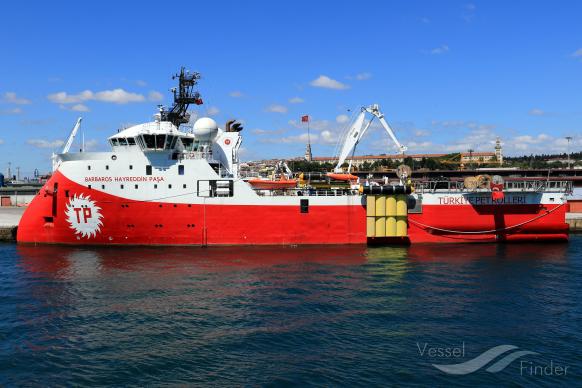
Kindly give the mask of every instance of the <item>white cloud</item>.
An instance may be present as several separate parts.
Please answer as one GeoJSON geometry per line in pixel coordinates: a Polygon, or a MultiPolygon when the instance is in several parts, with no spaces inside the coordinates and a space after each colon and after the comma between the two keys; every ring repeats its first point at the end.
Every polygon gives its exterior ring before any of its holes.
{"type": "Polygon", "coordinates": [[[281,114],[287,113],[288,109],[288,108],[282,105],[277,104],[273,104],[266,108],[266,111],[270,112],[279,113],[283,113],[281,114]]]}
{"type": "Polygon", "coordinates": [[[340,90],[348,89],[349,85],[344,84],[327,76],[323,75],[320,75],[319,77],[314,80],[310,82],[310,85],[316,87],[340,90]]]}
{"type": "Polygon", "coordinates": [[[545,113],[544,111],[540,109],[534,108],[529,111],[528,114],[534,116],[541,116],[545,115],[545,113]]]}
{"type": "Polygon", "coordinates": [[[581,48],[577,50],[573,53],[572,54],[573,57],[582,57],[582,48],[581,48]]]}
{"type": "Polygon", "coordinates": [[[406,143],[407,148],[408,147],[409,151],[415,152],[426,151],[434,149],[435,145],[432,142],[428,141],[420,142],[410,141],[406,143]]]}
{"type": "Polygon", "coordinates": [[[438,55],[443,54],[448,52],[449,50],[449,49],[448,45],[441,45],[440,47],[434,48],[429,51],[431,53],[429,54],[438,55]]]}
{"type": "Polygon", "coordinates": [[[418,137],[425,137],[430,135],[431,134],[430,131],[419,129],[417,129],[414,133],[415,136],[418,137]]]}
{"type": "Polygon", "coordinates": [[[19,96],[18,98],[15,92],[7,92],[3,94],[2,98],[2,102],[7,103],[13,104],[22,105],[30,104],[32,102],[28,99],[20,97],[19,96]]]}
{"type": "Polygon", "coordinates": [[[0,144],[3,144],[4,142],[4,140],[2,139],[0,139],[0,144]]]}
{"type": "Polygon", "coordinates": [[[306,132],[299,135],[288,136],[284,137],[271,137],[258,140],[263,143],[275,143],[273,144],[282,143],[286,144],[295,143],[306,144],[310,140],[312,144],[317,144],[332,145],[337,143],[338,138],[336,134],[328,130],[325,130],[320,133],[311,133],[309,136],[306,132]]]}
{"type": "Polygon", "coordinates": [[[360,73],[355,76],[355,79],[360,81],[365,80],[367,80],[371,78],[372,76],[372,74],[367,72],[363,72],[365,73],[360,73]]]}
{"type": "Polygon", "coordinates": [[[299,97],[294,97],[289,99],[289,103],[293,104],[297,104],[305,102],[303,101],[305,100],[299,97]]]}
{"type": "Polygon", "coordinates": [[[94,94],[91,90],[86,90],[80,93],[72,95],[65,92],[60,92],[48,95],[47,97],[50,102],[62,104],[77,103],[93,99],[94,94]]]}
{"type": "Polygon", "coordinates": [[[12,108],[1,110],[0,111],[0,115],[12,115],[19,114],[23,113],[23,110],[21,108],[15,107],[16,108],[12,108]]]}
{"type": "Polygon", "coordinates": [[[473,18],[475,15],[476,8],[475,4],[472,3],[468,3],[463,6],[463,11],[462,17],[465,21],[469,23],[473,18]]]}
{"type": "Polygon", "coordinates": [[[214,106],[211,106],[207,108],[206,113],[207,115],[212,116],[216,115],[221,112],[220,111],[218,107],[214,106]]]}
{"type": "Polygon", "coordinates": [[[260,135],[272,135],[285,133],[286,131],[285,129],[271,130],[266,130],[260,129],[256,128],[258,129],[254,129],[251,131],[253,134],[260,135]]]}
{"type": "Polygon", "coordinates": [[[236,91],[231,91],[229,94],[230,97],[237,98],[243,97],[244,95],[241,91],[235,90],[236,91]]]}
{"type": "MultiPolygon", "coordinates": [[[[333,129],[330,121],[326,120],[312,120],[310,116],[310,120],[309,124],[311,130],[320,131],[328,129],[333,129]]],[[[287,123],[295,128],[303,130],[306,128],[306,124],[296,120],[289,120],[287,123]]]]}
{"type": "Polygon", "coordinates": [[[148,94],[148,100],[151,101],[157,102],[158,101],[162,101],[163,99],[163,94],[159,92],[155,91],[150,91],[148,94]]]}
{"type": "Polygon", "coordinates": [[[113,103],[118,104],[126,104],[132,102],[140,102],[145,101],[145,97],[143,95],[126,91],[120,88],[112,90],[107,90],[95,93],[94,99],[98,101],[113,103]]]}
{"type": "Polygon", "coordinates": [[[64,143],[62,140],[58,140],[50,141],[42,139],[31,139],[27,141],[28,144],[33,146],[37,148],[50,148],[52,149],[60,147],[64,145],[64,143]]]}
{"type": "Polygon", "coordinates": [[[83,104],[76,104],[72,106],[71,105],[70,110],[72,111],[83,112],[87,112],[91,110],[85,105],[83,104]]]}
{"type": "Polygon", "coordinates": [[[141,94],[134,93],[125,91],[124,89],[119,88],[111,90],[106,90],[98,92],[94,92],[90,90],[86,90],[76,94],[69,94],[65,91],[47,95],[48,100],[54,103],[65,104],[73,104],[91,100],[119,104],[125,104],[133,102],[141,102],[145,101],[145,97],[141,94]]]}
{"type": "Polygon", "coordinates": [[[320,133],[319,140],[319,142],[325,144],[336,144],[338,140],[338,137],[336,133],[332,133],[332,132],[328,130],[325,130],[320,133]]]}
{"type": "Polygon", "coordinates": [[[148,85],[147,84],[145,81],[141,80],[137,80],[136,82],[135,80],[136,85],[140,87],[144,87],[148,85]]]}
{"type": "Polygon", "coordinates": [[[99,144],[99,141],[95,139],[89,139],[91,140],[86,140],[84,143],[84,150],[87,151],[91,151],[96,149],[99,144]]]}
{"type": "Polygon", "coordinates": [[[348,122],[350,117],[344,114],[341,114],[336,117],[336,122],[340,124],[343,124],[348,122]]]}

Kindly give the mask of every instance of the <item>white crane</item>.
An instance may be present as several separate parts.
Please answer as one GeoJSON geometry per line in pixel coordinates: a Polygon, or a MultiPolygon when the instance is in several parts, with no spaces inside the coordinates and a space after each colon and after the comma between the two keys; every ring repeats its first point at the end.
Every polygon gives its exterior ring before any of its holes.
{"type": "MultiPolygon", "coordinates": [[[[367,107],[362,107],[360,113],[349,130],[346,137],[340,153],[338,162],[334,170],[337,173],[342,171],[341,167],[350,153],[353,155],[356,147],[374,119],[377,118],[395,144],[401,154],[403,154],[407,149],[407,147],[403,145],[397,140],[393,131],[384,118],[384,115],[380,112],[378,104],[374,104],[367,107]],[[372,114],[372,118],[366,123],[364,124],[366,113],[372,114]]],[[[348,172],[351,171],[353,157],[349,163],[348,172]]]]}
{"type": "MultiPolygon", "coordinates": [[[[81,125],[82,117],[79,117],[76,122],[67,140],[66,144],[65,144],[61,153],[64,154],[64,153],[68,153],[80,126],[81,125]]],[[[61,160],[60,160],[58,155],[53,152],[52,157],[52,165],[53,171],[57,171],[56,170],[60,164],[61,160]]],[[[83,147],[84,149],[84,145],[83,143],[83,147]]]]}

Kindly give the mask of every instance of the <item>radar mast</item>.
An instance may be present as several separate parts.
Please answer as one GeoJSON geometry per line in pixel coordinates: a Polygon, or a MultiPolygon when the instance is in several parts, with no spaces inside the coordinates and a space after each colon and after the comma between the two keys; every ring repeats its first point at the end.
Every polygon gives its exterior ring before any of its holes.
{"type": "Polygon", "coordinates": [[[189,73],[184,67],[181,67],[180,73],[173,76],[172,79],[178,78],[179,82],[178,88],[171,88],[174,95],[174,102],[172,106],[169,110],[161,109],[161,120],[171,122],[178,127],[189,122],[190,115],[187,111],[190,104],[201,105],[203,102],[198,91],[194,91],[193,88],[201,77],[198,72],[189,73]]]}

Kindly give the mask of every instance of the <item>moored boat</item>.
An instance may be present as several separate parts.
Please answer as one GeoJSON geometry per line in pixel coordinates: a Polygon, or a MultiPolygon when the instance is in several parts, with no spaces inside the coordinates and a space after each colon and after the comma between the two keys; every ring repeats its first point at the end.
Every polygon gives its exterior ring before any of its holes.
{"type": "MultiPolygon", "coordinates": [[[[350,129],[336,168],[332,174],[303,174],[297,179],[287,172],[277,177],[245,181],[239,171],[239,149],[242,142],[242,126],[229,121],[222,129],[212,118],[200,118],[189,129],[188,105],[202,103],[200,95],[192,89],[200,76],[182,71],[178,76],[180,84],[172,109],[160,109],[152,122],[132,126],[109,137],[110,152],[71,152],[67,147],[54,158],[54,172],[26,210],[19,225],[17,239],[19,243],[48,244],[149,245],[268,245],[295,244],[405,244],[423,242],[475,242],[551,240],[568,240],[568,230],[565,217],[567,205],[565,197],[572,188],[567,181],[505,181],[502,185],[481,179],[476,185],[452,181],[434,182],[411,181],[407,169],[381,183],[363,179],[357,185],[349,171],[342,171],[341,166],[370,124],[363,116],[369,114],[380,121],[401,152],[407,149],[396,140],[377,105],[364,107],[350,129]],[[343,184],[311,183],[326,176],[343,184]]],[[[77,125],[66,144],[71,144],[77,125]]]]}

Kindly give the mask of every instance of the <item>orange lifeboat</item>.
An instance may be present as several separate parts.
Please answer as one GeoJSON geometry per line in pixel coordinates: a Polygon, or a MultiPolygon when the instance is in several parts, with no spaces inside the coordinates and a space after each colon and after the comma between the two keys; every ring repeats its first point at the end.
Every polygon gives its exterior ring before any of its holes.
{"type": "Polygon", "coordinates": [[[282,190],[294,188],[297,186],[297,179],[292,179],[280,178],[279,180],[275,180],[261,179],[256,178],[254,179],[250,179],[246,181],[255,189],[266,190],[282,190]]]}
{"type": "Polygon", "coordinates": [[[347,173],[349,174],[343,173],[327,173],[327,176],[332,179],[342,181],[357,181],[358,177],[354,175],[347,173]]]}

